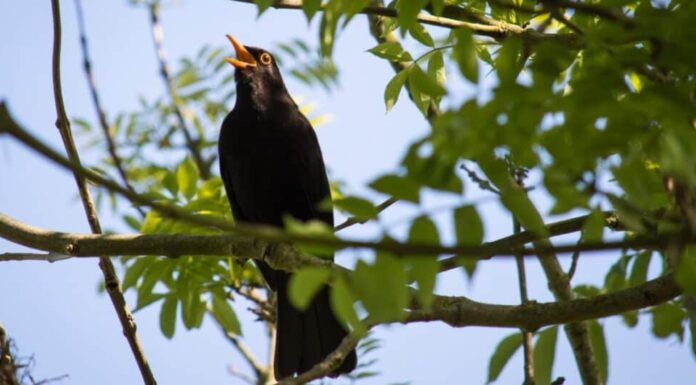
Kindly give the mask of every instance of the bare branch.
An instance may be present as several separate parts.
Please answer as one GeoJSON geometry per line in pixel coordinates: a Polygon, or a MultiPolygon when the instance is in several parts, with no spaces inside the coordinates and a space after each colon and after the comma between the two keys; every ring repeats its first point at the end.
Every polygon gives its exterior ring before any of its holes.
{"type": "MultiPolygon", "coordinates": [[[[265,383],[265,380],[268,376],[270,371],[269,366],[262,364],[255,356],[246,344],[241,340],[239,336],[225,330],[222,326],[218,324],[225,337],[236,349],[253,370],[258,380],[253,383],[265,383]]],[[[213,315],[213,319],[218,320],[213,315]]]]}
{"type": "MultiPolygon", "coordinates": [[[[123,332],[130,346],[131,350],[140,370],[144,383],[148,385],[154,385],[156,382],[137,335],[135,322],[123,295],[117,275],[110,258],[101,256],[99,264],[104,277],[105,287],[123,328],[123,332]]],[[[77,166],[81,166],[79,155],[73,139],[68,118],[63,101],[60,67],[61,37],[61,21],[59,0],[52,0],[53,27],[54,31],[52,67],[55,106],[58,117],[56,123],[62,138],[66,151],[71,162],[77,166]]],[[[74,173],[82,203],[92,232],[98,234],[102,232],[95,206],[93,201],[84,176],[78,173],[74,173]]]]}
{"type": "Polygon", "coordinates": [[[54,262],[72,258],[74,257],[57,253],[51,253],[46,254],[24,253],[4,253],[0,254],[0,262],[9,261],[41,261],[54,262]]]}
{"type": "MultiPolygon", "coordinates": [[[[120,157],[118,154],[115,143],[110,131],[105,112],[102,106],[96,85],[96,81],[92,71],[92,65],[89,53],[86,30],[81,0],[75,0],[79,34],[80,34],[80,42],[83,59],[83,67],[97,117],[105,139],[107,144],[107,149],[114,165],[124,185],[131,191],[135,191],[129,181],[120,157]]],[[[135,209],[143,216],[145,215],[144,211],[139,207],[135,205],[135,209]]]]}
{"type": "MultiPolygon", "coordinates": [[[[337,232],[351,226],[355,224],[363,224],[367,222],[366,220],[362,220],[355,217],[350,217],[340,224],[334,227],[334,232],[337,232]]],[[[393,198],[389,198],[376,206],[377,214],[383,211],[398,201],[398,199],[391,197],[393,198]]]]}
{"type": "Polygon", "coordinates": [[[204,160],[200,150],[200,141],[193,138],[190,128],[183,114],[178,98],[173,80],[169,68],[163,41],[163,31],[159,19],[159,5],[157,1],[152,1],[148,7],[149,11],[152,37],[156,53],[160,68],[160,73],[165,84],[170,99],[172,111],[175,115],[189,151],[199,170],[201,178],[205,180],[210,177],[210,164],[204,160]]]}

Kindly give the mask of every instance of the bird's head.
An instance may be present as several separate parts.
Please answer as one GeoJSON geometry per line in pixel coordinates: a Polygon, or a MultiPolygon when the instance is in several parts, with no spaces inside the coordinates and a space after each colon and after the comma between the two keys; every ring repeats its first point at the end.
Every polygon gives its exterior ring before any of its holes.
{"type": "Polygon", "coordinates": [[[243,84],[248,85],[252,88],[260,87],[266,89],[272,88],[275,86],[284,86],[279,69],[272,55],[264,49],[253,47],[248,47],[243,45],[231,35],[227,35],[228,40],[230,41],[236,52],[236,58],[224,58],[225,61],[235,67],[235,78],[238,84],[243,84]]]}

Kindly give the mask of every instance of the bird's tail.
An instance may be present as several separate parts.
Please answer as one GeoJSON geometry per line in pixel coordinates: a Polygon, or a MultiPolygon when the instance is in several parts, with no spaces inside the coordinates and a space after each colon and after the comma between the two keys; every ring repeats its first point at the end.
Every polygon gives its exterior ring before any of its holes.
{"type": "MultiPolygon", "coordinates": [[[[345,330],[335,317],[330,306],[329,287],[323,287],[314,298],[306,310],[300,312],[289,302],[287,285],[291,274],[280,272],[277,276],[277,329],[274,364],[274,370],[277,380],[291,376],[295,373],[302,373],[310,369],[316,364],[320,362],[329,354],[333,352],[347,334],[345,330]]],[[[336,376],[350,372],[356,367],[357,357],[354,349],[331,375],[336,376]]]]}

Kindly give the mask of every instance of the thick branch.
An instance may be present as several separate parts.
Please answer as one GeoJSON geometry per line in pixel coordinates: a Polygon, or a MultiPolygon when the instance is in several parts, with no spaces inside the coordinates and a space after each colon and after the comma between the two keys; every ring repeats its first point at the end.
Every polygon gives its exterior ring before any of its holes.
{"type": "MultiPolygon", "coordinates": [[[[156,382],[137,335],[135,322],[123,295],[118,278],[111,260],[107,257],[100,257],[99,265],[102,271],[105,283],[105,287],[122,326],[124,335],[128,342],[141,373],[144,383],[148,385],[154,385],[156,382]]],[[[56,125],[58,128],[70,161],[77,166],[81,166],[79,155],[73,139],[65,107],[63,101],[60,67],[61,37],[61,21],[59,0],[52,0],[52,7],[54,32],[52,65],[54,96],[57,115],[56,125]]],[[[93,201],[84,176],[78,173],[74,173],[82,203],[92,232],[98,234],[102,232],[95,206],[93,201]]]]}
{"type": "Polygon", "coordinates": [[[524,306],[496,305],[477,302],[461,297],[437,296],[430,311],[416,310],[411,312],[405,322],[441,321],[455,327],[476,326],[520,328],[527,330],[535,330],[544,326],[571,323],[611,316],[656,305],[671,300],[681,294],[681,290],[675,282],[672,275],[668,274],[634,287],[595,297],[556,302],[542,303],[531,302],[524,306]]]}
{"type": "MultiPolygon", "coordinates": [[[[351,272],[334,264],[330,261],[310,256],[297,251],[286,245],[279,245],[269,250],[269,244],[234,235],[199,236],[179,235],[104,235],[56,233],[21,224],[0,214],[0,235],[7,239],[18,243],[35,242],[34,238],[40,238],[47,248],[59,253],[67,254],[66,247],[74,254],[93,253],[113,253],[117,255],[130,254],[124,251],[133,250],[130,255],[145,254],[159,255],[171,249],[182,249],[188,255],[189,249],[203,248],[199,253],[207,255],[228,255],[231,250],[232,255],[264,260],[274,268],[293,271],[307,265],[322,266],[343,273],[351,272]]],[[[667,301],[680,293],[670,274],[634,288],[592,298],[545,304],[530,303],[525,306],[511,306],[483,304],[461,297],[447,297],[437,296],[433,310],[428,312],[417,310],[412,312],[409,322],[440,320],[454,326],[488,326],[511,327],[533,330],[545,325],[569,322],[613,315],[667,301]]]]}

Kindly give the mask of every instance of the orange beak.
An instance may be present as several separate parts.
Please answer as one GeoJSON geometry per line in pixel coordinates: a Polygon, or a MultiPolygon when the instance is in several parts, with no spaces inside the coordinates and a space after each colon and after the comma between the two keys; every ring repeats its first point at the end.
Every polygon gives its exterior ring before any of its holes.
{"type": "Polygon", "coordinates": [[[244,69],[250,67],[256,67],[257,63],[252,54],[240,43],[236,39],[230,35],[226,35],[226,36],[234,48],[235,49],[237,58],[225,58],[224,60],[228,63],[239,69],[244,69]]]}

